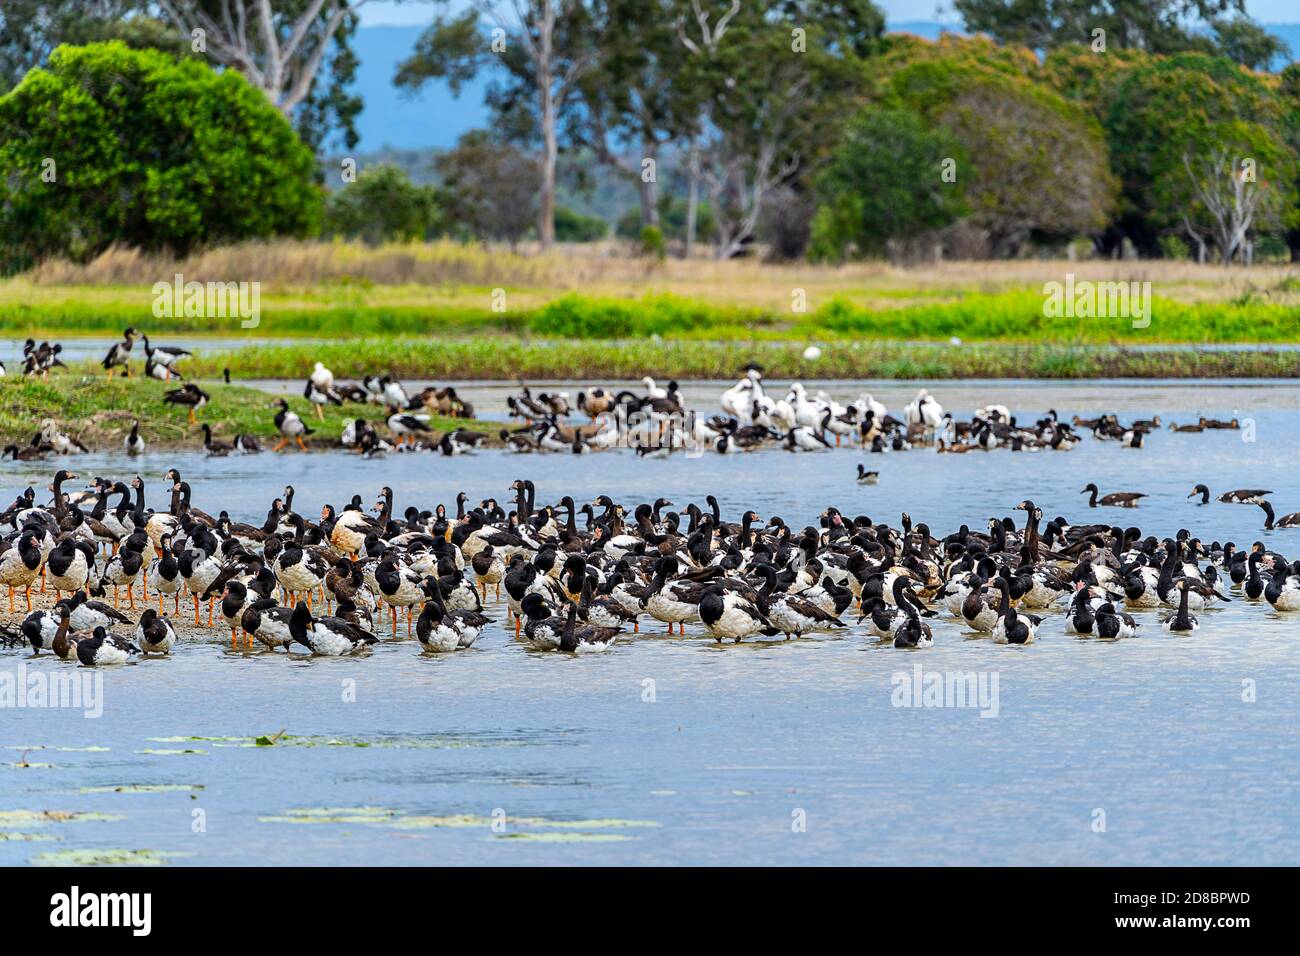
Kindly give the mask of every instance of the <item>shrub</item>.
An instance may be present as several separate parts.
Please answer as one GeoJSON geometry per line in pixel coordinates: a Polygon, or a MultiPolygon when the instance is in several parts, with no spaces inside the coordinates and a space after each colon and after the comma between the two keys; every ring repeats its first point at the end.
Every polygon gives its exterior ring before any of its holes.
{"type": "Polygon", "coordinates": [[[0,245],[11,268],[22,268],[56,254],[84,262],[116,243],[183,254],[200,245],[279,235],[304,236],[317,231],[322,197],[314,181],[315,161],[282,114],[236,70],[218,73],[196,59],[177,60],[158,50],[133,50],[117,41],[55,49],[46,68],[34,69],[0,101],[0,167],[8,174],[0,182],[0,245]]]}
{"type": "Polygon", "coordinates": [[[391,164],[381,164],[361,172],[356,180],[330,196],[326,209],[325,230],[329,235],[360,239],[373,246],[392,241],[407,241],[431,238],[438,228],[439,219],[436,189],[412,184],[405,171],[391,164]]]}

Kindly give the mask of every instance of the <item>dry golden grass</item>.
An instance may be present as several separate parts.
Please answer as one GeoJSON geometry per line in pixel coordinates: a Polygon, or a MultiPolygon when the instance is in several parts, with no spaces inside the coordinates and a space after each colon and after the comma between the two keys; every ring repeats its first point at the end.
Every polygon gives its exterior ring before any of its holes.
{"type": "Polygon", "coordinates": [[[1046,260],[946,262],[907,269],[877,261],[836,266],[740,260],[722,262],[706,258],[657,262],[632,255],[629,246],[616,242],[564,247],[545,254],[529,249],[441,242],[368,246],[340,242],[277,241],[220,247],[183,259],[115,247],[86,265],[54,260],[0,285],[0,303],[119,299],[129,290],[142,292],[181,271],[188,281],[260,281],[263,293],[286,305],[338,301],[371,306],[482,304],[485,289],[510,288],[513,304],[529,308],[571,290],[598,296],[635,297],[664,292],[705,301],[789,311],[795,289],[804,289],[811,309],[834,295],[864,307],[885,308],[1021,289],[1034,289],[1073,272],[1077,279],[1151,281],[1154,294],[1187,302],[1224,301],[1252,291],[1295,301],[1300,269],[1286,264],[1233,269],[1176,261],[1046,260]]]}

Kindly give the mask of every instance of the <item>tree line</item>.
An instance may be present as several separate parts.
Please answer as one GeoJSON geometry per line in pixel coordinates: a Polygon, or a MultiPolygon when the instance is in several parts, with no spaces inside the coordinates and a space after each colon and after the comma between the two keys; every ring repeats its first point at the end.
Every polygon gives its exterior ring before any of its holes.
{"type": "Polygon", "coordinates": [[[330,168],[321,159],[331,149],[355,147],[359,100],[349,90],[358,63],[350,45],[364,0],[6,0],[0,18],[0,221],[10,269],[52,255],[91,257],[113,242],[178,251],[254,236],[334,234],[379,241],[444,235],[467,239],[578,241],[603,235],[602,224],[556,206],[561,155],[583,155],[623,179],[637,211],[618,227],[661,255],[667,231],[687,256],[705,241],[719,258],[745,254],[760,242],[774,255],[836,261],[852,258],[1009,257],[1040,251],[1249,262],[1260,256],[1300,258],[1300,64],[1269,73],[1290,51],[1245,15],[1242,0],[955,0],[971,36],[945,35],[937,42],[885,32],[884,15],[868,0],[476,0],[454,12],[442,1],[392,81],[409,91],[443,81],[456,93],[474,77],[487,76],[491,129],[474,131],[437,158],[437,186],[416,186],[395,168],[330,168]]]}

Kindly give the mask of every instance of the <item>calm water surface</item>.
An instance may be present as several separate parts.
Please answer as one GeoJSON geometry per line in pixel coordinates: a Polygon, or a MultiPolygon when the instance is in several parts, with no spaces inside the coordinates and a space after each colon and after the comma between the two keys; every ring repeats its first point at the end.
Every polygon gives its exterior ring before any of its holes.
{"type": "MultiPolygon", "coordinates": [[[[1166,636],[1148,611],[1140,638],[1109,644],[1067,636],[1057,612],[1029,648],[998,647],[941,617],[934,648],[908,653],[876,642],[857,629],[792,642],[718,647],[704,638],[644,634],[604,655],[574,657],[528,652],[497,625],[469,652],[422,657],[415,642],[385,643],[363,660],[312,660],[230,652],[220,635],[185,642],[171,657],[104,672],[104,716],[90,720],[71,710],[0,710],[0,864],[59,859],[64,851],[151,850],[184,864],[476,863],[1279,864],[1298,861],[1300,617],[1234,600],[1187,639],[1166,636]],[[997,717],[973,709],[894,707],[895,677],[920,665],[925,672],[975,672],[997,682],[997,717]],[[81,811],[109,818],[39,824],[14,820],[13,810],[81,811]],[[251,747],[251,738],[283,732],[276,746],[251,747]]],[[[1190,486],[1271,488],[1278,514],[1300,510],[1296,386],[1107,383],[954,383],[932,389],[950,409],[967,415],[977,401],[1005,401],[1026,421],[1046,410],[1188,419],[1198,414],[1254,420],[1254,442],[1237,432],[1153,436],[1140,452],[1090,440],[1070,454],[784,454],[645,461],[625,453],[588,456],[396,456],[368,463],[340,453],[206,460],[193,454],[78,458],[78,474],[144,475],[152,507],[166,507],[162,472],[175,465],[193,486],[196,506],[260,522],[271,498],[292,482],[302,514],[392,485],[400,509],[452,502],[457,491],[507,500],[512,478],[533,478],[542,503],[609,493],[628,504],[667,495],[680,507],[715,492],[729,518],[749,506],[802,527],[827,504],[895,523],[903,509],[945,535],[963,521],[977,527],[1029,495],[1050,515],[1133,524],[1162,536],[1187,526],[1207,540],[1255,541],[1300,558],[1300,531],[1264,532],[1257,507],[1189,503],[1190,486]],[[1152,495],[1140,510],[1089,513],[1079,492],[1085,482],[1152,495]],[[859,460],[882,472],[879,486],[861,488],[852,480],[859,460]]],[[[5,501],[29,482],[48,483],[51,465],[5,464],[5,501]]],[[[70,671],[70,666],[11,650],[0,655],[0,670],[70,671]]],[[[894,384],[873,389],[896,412],[916,388],[894,384]]],[[[486,385],[465,390],[491,412],[502,392],[486,385]]],[[[687,389],[711,410],[717,388],[687,389]]],[[[835,382],[831,393],[847,399],[858,387],[835,382]]]]}

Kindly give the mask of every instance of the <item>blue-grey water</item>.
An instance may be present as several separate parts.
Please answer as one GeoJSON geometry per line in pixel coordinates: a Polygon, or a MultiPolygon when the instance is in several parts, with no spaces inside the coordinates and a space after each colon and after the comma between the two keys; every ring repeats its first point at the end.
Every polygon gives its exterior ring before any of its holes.
{"type": "MultiPolygon", "coordinates": [[[[103,716],[90,720],[74,709],[0,709],[0,863],[162,859],[181,864],[465,863],[1288,864],[1299,858],[1300,616],[1239,600],[1201,615],[1202,628],[1189,638],[1169,637],[1146,611],[1140,637],[1107,644],[1066,635],[1056,612],[1030,647],[997,646],[941,616],[932,648],[909,652],[878,643],[858,627],[781,644],[715,645],[695,632],[670,640],[656,623],[607,654],[574,657],[530,652],[495,625],[468,652],[424,657],[415,641],[385,642],[364,659],[330,660],[230,651],[222,629],[183,641],[171,657],[103,671],[103,716]],[[918,665],[924,674],[973,673],[997,694],[985,708],[895,706],[918,665]],[[19,810],[85,812],[81,820],[34,819],[19,810]],[[270,747],[252,742],[284,732],[270,747]]],[[[1008,514],[1023,497],[1078,522],[1108,520],[1163,536],[1186,526],[1206,540],[1266,541],[1270,548],[1300,558],[1300,530],[1264,532],[1259,508],[1187,501],[1192,485],[1271,488],[1278,514],[1300,510],[1299,389],[1290,384],[1090,383],[938,384],[933,394],[960,415],[980,401],[1004,401],[1025,420],[1052,406],[1065,416],[1115,409],[1124,417],[1240,417],[1246,431],[1153,435],[1141,451],[1088,439],[1072,453],[865,454],[855,448],[799,457],[779,451],[658,461],[617,452],[590,456],[397,455],[371,462],[338,452],[209,460],[195,454],[95,455],[68,461],[82,475],[145,476],[152,507],[167,506],[162,473],[174,465],[193,486],[195,506],[260,522],[270,500],[292,482],[302,514],[392,485],[397,509],[453,502],[457,492],[507,501],[512,478],[534,479],[542,503],[607,493],[628,504],[667,495],[679,508],[714,492],[729,518],[750,507],[801,528],[829,504],[896,524],[904,509],[940,534],[1008,514]],[[1089,512],[1080,488],[1148,492],[1141,509],[1089,512]],[[882,473],[878,486],[855,484],[858,461],[882,473]]],[[[5,501],[29,482],[46,484],[54,465],[4,463],[5,501]]],[[[0,653],[0,673],[85,671],[10,650],[0,653]]],[[[872,389],[896,413],[916,387],[880,384],[872,389]]],[[[849,399],[858,388],[837,383],[835,396],[849,399]]],[[[700,408],[717,389],[697,387],[700,408]]]]}

